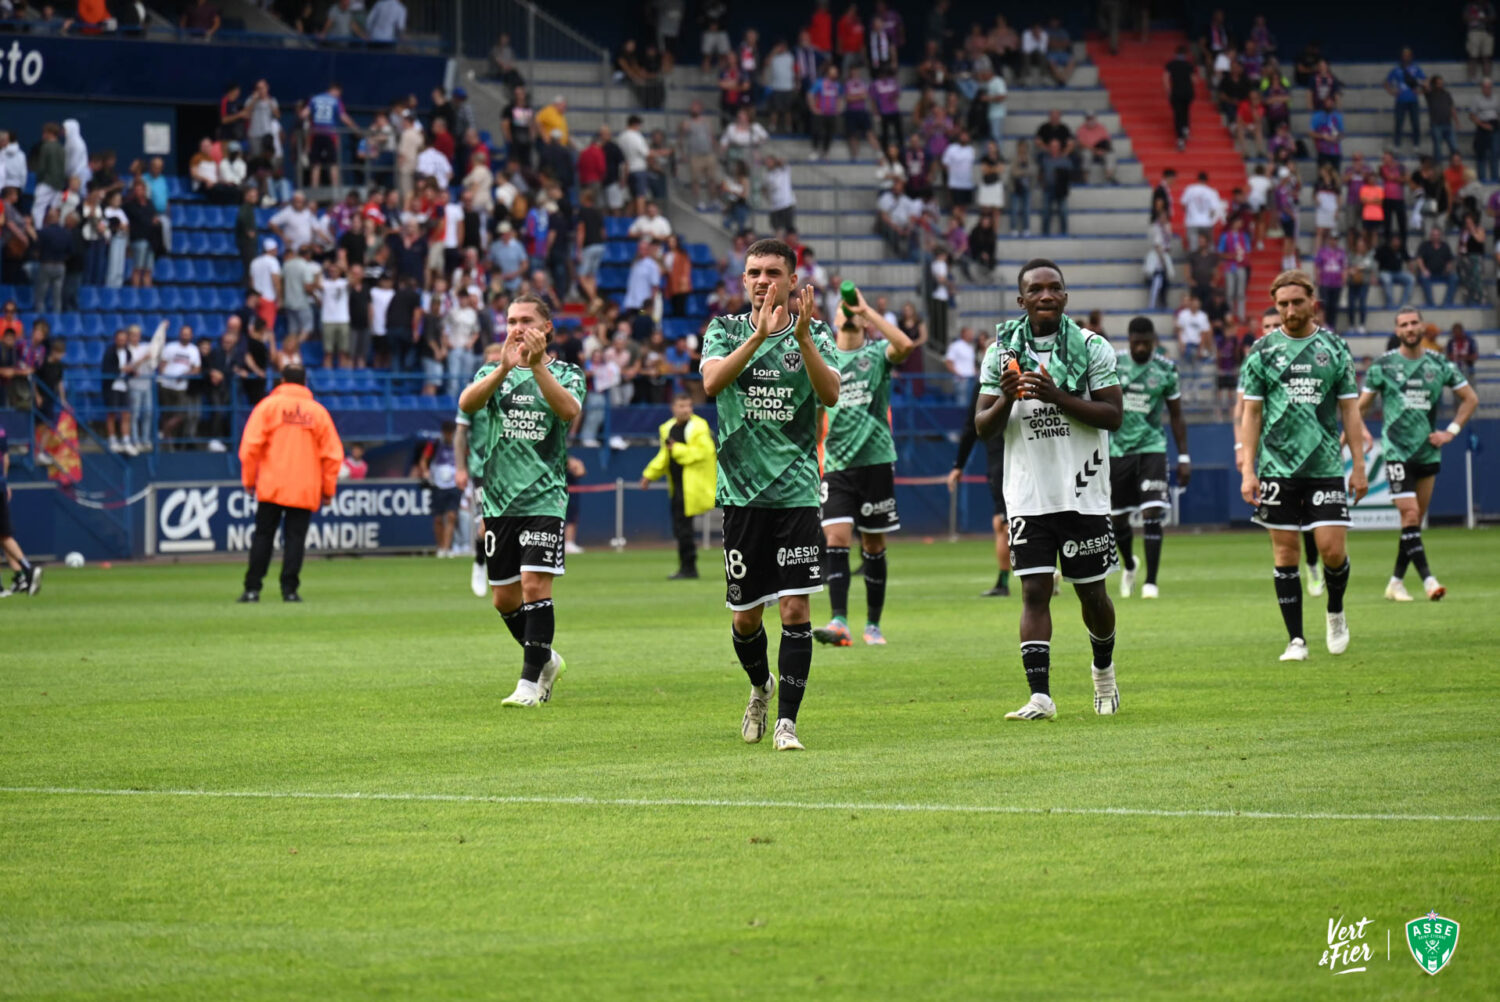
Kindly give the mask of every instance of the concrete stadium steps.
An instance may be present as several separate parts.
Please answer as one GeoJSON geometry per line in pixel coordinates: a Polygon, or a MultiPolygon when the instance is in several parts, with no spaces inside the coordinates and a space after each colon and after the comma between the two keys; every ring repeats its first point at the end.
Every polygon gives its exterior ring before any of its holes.
{"type": "MultiPolygon", "coordinates": [[[[1398,53],[1393,53],[1393,58],[1387,63],[1340,63],[1333,65],[1333,72],[1347,87],[1364,86],[1383,88],[1387,74],[1396,66],[1398,53]]],[[[1418,58],[1417,63],[1430,80],[1433,75],[1442,75],[1449,87],[1467,82],[1466,64],[1462,62],[1428,62],[1418,58]]]]}
{"type": "MultiPolygon", "coordinates": [[[[1145,254],[1147,221],[1145,210],[1133,207],[1126,209],[1069,209],[1069,227],[1089,237],[1129,236],[1134,240],[1141,255],[1145,254]]],[[[805,240],[817,235],[870,231],[875,222],[873,205],[853,208],[857,218],[850,220],[851,207],[846,206],[844,211],[804,209],[799,196],[796,218],[797,231],[805,240]]],[[[769,232],[769,216],[764,213],[752,213],[758,231],[769,232]]],[[[1040,200],[1032,200],[1032,231],[1040,227],[1040,200]]],[[[1308,225],[1311,225],[1311,210],[1306,210],[1308,225]]]]}
{"type": "MultiPolygon", "coordinates": [[[[873,182],[868,184],[857,185],[800,184],[794,187],[798,210],[848,211],[855,210],[873,212],[880,189],[873,182]]],[[[1072,211],[1112,208],[1131,207],[1139,210],[1142,234],[1144,232],[1150,198],[1150,188],[1143,185],[1115,186],[1097,183],[1073,188],[1069,200],[1072,211]]],[[[1033,209],[1039,208],[1039,200],[1034,200],[1033,209]]],[[[874,164],[870,168],[870,177],[874,176],[874,164]]]]}
{"type": "MultiPolygon", "coordinates": [[[[836,144],[833,148],[834,157],[814,162],[807,161],[807,147],[804,143],[794,146],[783,143],[774,148],[776,155],[783,157],[792,169],[794,190],[804,185],[825,185],[832,184],[866,186],[872,183],[877,162],[872,159],[852,161],[847,158],[847,150],[841,150],[836,144]]],[[[1117,163],[1117,177],[1124,187],[1143,185],[1146,179],[1139,162],[1131,160],[1117,163]]],[[[1040,195],[1034,195],[1032,200],[1039,203],[1040,195]]]]}

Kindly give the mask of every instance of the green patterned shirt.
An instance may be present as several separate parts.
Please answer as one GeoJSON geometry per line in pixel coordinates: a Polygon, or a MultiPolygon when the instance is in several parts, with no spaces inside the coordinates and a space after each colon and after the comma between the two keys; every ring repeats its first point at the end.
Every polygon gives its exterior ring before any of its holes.
{"type": "Polygon", "coordinates": [[[841,378],[840,398],[835,406],[827,409],[827,424],[823,444],[825,473],[873,465],[894,463],[896,455],[890,424],[891,364],[887,355],[888,343],[881,340],[872,341],[853,351],[835,350],[833,365],[839,370],[841,378]]]}
{"type": "Polygon", "coordinates": [[[468,427],[467,468],[470,477],[482,482],[484,474],[485,456],[484,446],[487,441],[489,422],[487,409],[482,409],[471,416],[459,409],[456,414],[455,420],[458,425],[468,427]]]}
{"type": "MultiPolygon", "coordinates": [[[[785,330],[768,338],[734,381],[721,390],[715,400],[718,416],[719,445],[716,501],[719,506],[774,508],[817,507],[819,502],[818,437],[818,402],[793,332],[791,323],[785,330]]],[[[702,351],[703,361],[726,357],[751,338],[755,328],[748,315],[714,317],[705,332],[702,351]]],[[[811,338],[823,360],[837,368],[836,350],[831,332],[824,322],[812,321],[811,338]]]]}
{"type": "Polygon", "coordinates": [[[1435,429],[1443,387],[1459,388],[1468,384],[1466,378],[1446,357],[1428,349],[1416,360],[1407,359],[1399,350],[1391,350],[1377,359],[1366,375],[1364,390],[1379,396],[1382,404],[1382,453],[1385,461],[1418,464],[1437,463],[1441,451],[1427,440],[1435,429]]]}
{"type": "Polygon", "coordinates": [[[1164,417],[1166,401],[1180,399],[1178,372],[1174,363],[1160,354],[1154,354],[1144,363],[1136,363],[1128,351],[1118,351],[1116,369],[1123,391],[1123,417],[1120,429],[1110,434],[1110,456],[1115,457],[1145,453],[1166,453],[1164,417]]]}
{"type": "MultiPolygon", "coordinates": [[[[484,472],[480,511],[484,517],[553,516],[564,517],[567,499],[567,425],[550,410],[529,368],[513,368],[482,410],[471,416],[471,447],[481,450],[484,472]]],[[[563,388],[582,403],[585,395],[585,373],[577,366],[553,360],[547,367],[563,388]]],[[[475,382],[485,377],[498,367],[489,363],[477,371],[475,382]]]]}
{"type": "Polygon", "coordinates": [[[1241,382],[1245,399],[1263,401],[1263,416],[1258,459],[1259,477],[1342,478],[1344,471],[1340,445],[1339,400],[1357,397],[1351,352],[1341,337],[1320,327],[1307,337],[1296,340],[1279,329],[1256,342],[1243,364],[1241,382]]]}

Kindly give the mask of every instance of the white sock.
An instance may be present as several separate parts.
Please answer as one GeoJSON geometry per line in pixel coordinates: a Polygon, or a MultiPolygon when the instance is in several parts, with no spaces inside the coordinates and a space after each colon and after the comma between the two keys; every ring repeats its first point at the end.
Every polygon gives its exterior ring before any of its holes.
{"type": "Polygon", "coordinates": [[[1393,575],[1390,579],[1390,584],[1397,585],[1402,583],[1402,579],[1399,578],[1393,575]]]}

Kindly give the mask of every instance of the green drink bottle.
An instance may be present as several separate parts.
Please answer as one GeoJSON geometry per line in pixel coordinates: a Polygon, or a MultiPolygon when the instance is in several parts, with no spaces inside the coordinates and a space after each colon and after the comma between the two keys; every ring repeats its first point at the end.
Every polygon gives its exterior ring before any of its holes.
{"type": "Polygon", "coordinates": [[[841,283],[840,292],[843,302],[842,309],[846,316],[851,316],[859,301],[856,284],[848,279],[841,283]]]}

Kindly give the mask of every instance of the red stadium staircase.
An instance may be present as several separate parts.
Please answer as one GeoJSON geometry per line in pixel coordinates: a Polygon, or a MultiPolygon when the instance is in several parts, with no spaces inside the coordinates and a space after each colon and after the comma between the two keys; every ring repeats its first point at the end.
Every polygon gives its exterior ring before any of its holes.
{"type": "MultiPolygon", "coordinates": [[[[1234,187],[1244,187],[1246,166],[1223,125],[1206,82],[1200,81],[1198,95],[1191,109],[1191,134],[1184,152],[1177,152],[1171,113],[1163,84],[1164,67],[1187,37],[1182,32],[1153,32],[1149,42],[1121,38],[1119,55],[1111,55],[1106,41],[1095,39],[1087,43],[1089,57],[1097,65],[1101,84],[1109,91],[1110,100],[1144,170],[1147,183],[1154,186],[1166,168],[1175,168],[1178,177],[1174,192],[1173,216],[1175,233],[1182,235],[1182,209],[1175,196],[1202,171],[1208,171],[1209,181],[1227,201],[1234,187]]],[[[1267,250],[1252,252],[1251,285],[1247,306],[1252,316],[1259,314],[1255,285],[1265,289],[1280,269],[1279,243],[1267,242],[1267,250]]]]}

